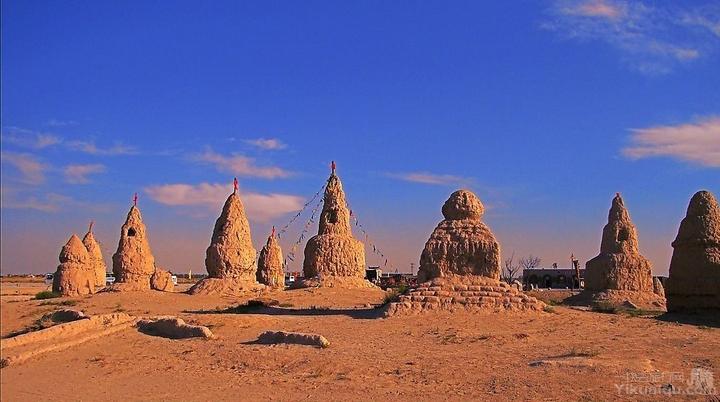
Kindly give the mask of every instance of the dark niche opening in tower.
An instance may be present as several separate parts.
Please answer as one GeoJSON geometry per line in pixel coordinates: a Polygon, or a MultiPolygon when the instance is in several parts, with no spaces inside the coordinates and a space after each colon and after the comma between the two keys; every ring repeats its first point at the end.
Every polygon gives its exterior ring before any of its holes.
{"type": "Polygon", "coordinates": [[[620,230],[618,238],[619,241],[627,241],[629,238],[629,231],[626,229],[624,228],[620,230]]]}
{"type": "Polygon", "coordinates": [[[136,236],[136,230],[133,228],[129,228],[128,231],[127,236],[132,237],[136,236]]]}
{"type": "Polygon", "coordinates": [[[331,210],[328,215],[328,222],[332,224],[338,223],[337,222],[338,218],[337,215],[337,211],[333,210],[331,210]]]}

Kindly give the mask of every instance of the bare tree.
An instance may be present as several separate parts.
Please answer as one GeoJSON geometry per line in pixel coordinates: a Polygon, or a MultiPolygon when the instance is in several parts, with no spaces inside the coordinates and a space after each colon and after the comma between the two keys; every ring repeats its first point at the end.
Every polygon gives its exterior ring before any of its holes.
{"type": "Polygon", "coordinates": [[[535,268],[539,266],[541,262],[541,258],[539,257],[533,256],[532,254],[527,257],[522,257],[519,262],[519,265],[524,269],[522,270],[535,268]]]}
{"type": "Polygon", "coordinates": [[[504,264],[503,268],[501,272],[501,279],[510,285],[517,277],[517,275],[520,270],[521,266],[517,263],[514,262],[514,250],[512,255],[504,260],[504,264]]]}

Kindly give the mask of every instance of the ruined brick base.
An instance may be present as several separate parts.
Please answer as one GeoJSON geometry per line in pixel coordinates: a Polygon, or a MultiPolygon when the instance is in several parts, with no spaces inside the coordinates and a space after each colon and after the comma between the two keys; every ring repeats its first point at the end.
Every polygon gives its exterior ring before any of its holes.
{"type": "Polygon", "coordinates": [[[386,317],[397,315],[412,314],[433,310],[454,311],[543,311],[546,306],[543,302],[525,294],[510,285],[495,279],[479,276],[468,275],[436,278],[422,284],[405,295],[400,296],[400,300],[389,304],[385,313],[386,317]]]}

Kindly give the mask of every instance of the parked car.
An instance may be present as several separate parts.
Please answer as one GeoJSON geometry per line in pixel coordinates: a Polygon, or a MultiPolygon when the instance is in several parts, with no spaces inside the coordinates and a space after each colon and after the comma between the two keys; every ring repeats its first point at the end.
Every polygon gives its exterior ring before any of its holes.
{"type": "Polygon", "coordinates": [[[45,284],[49,286],[53,284],[54,277],[54,273],[48,273],[45,275],[44,282],[45,284]]]}
{"type": "Polygon", "coordinates": [[[176,275],[172,275],[171,278],[171,279],[175,286],[176,284],[177,286],[178,280],[178,279],[176,275]]]}

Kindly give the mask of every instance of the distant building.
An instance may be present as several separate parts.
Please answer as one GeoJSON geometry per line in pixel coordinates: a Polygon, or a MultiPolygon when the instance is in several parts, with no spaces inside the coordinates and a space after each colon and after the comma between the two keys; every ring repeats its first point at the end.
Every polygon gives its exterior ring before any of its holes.
{"type": "Polygon", "coordinates": [[[584,287],[584,277],[585,269],[581,268],[577,270],[573,268],[558,268],[555,263],[553,268],[541,268],[541,267],[526,269],[523,272],[522,280],[524,288],[528,290],[537,288],[556,289],[578,289],[584,287]],[[578,270],[580,275],[579,283],[577,276],[578,270]]]}
{"type": "Polygon", "coordinates": [[[366,269],[366,274],[365,279],[373,283],[378,284],[382,275],[382,271],[379,266],[371,266],[366,269]]]}

